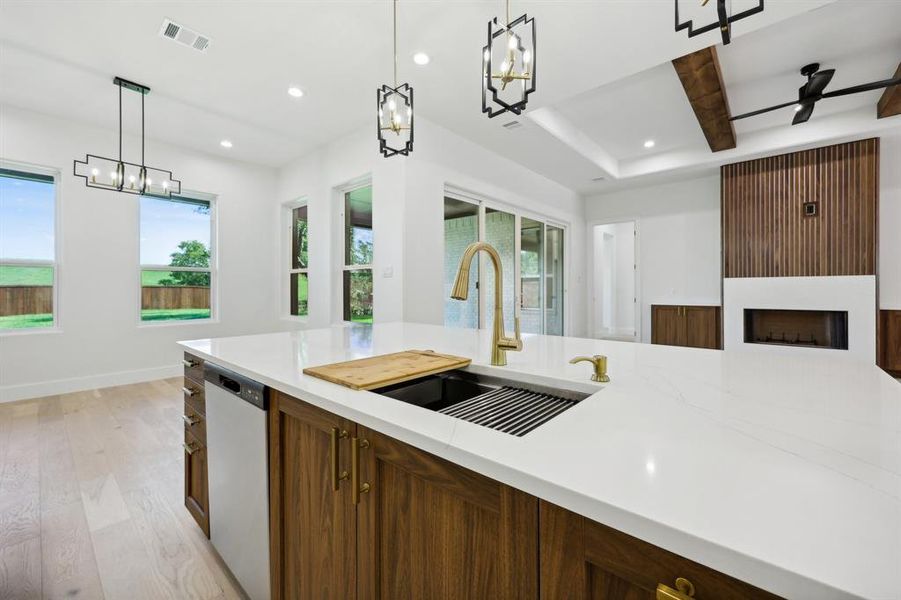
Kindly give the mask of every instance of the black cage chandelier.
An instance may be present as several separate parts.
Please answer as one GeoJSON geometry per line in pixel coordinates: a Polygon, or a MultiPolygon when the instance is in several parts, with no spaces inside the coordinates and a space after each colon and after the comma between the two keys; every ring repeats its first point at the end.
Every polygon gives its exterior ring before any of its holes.
{"type": "Polygon", "coordinates": [[[393,32],[394,87],[383,85],[377,90],[377,126],[380,151],[384,157],[391,157],[399,154],[407,157],[413,148],[414,130],[413,101],[413,88],[407,83],[398,86],[397,79],[397,0],[393,0],[393,32]]]}
{"type": "Polygon", "coordinates": [[[694,7],[682,12],[683,17],[687,14],[690,18],[684,22],[680,22],[680,0],[675,0],[675,28],[676,32],[687,28],[689,38],[714,30],[719,29],[722,37],[723,45],[731,43],[731,24],[736,21],[764,11],[764,0],[757,0],[757,4],[735,14],[732,11],[732,0],[715,0],[716,16],[714,22],[707,24],[696,29],[694,25],[694,17],[709,18],[705,15],[712,10],[706,8],[710,0],[689,0],[694,7]],[[695,2],[700,2],[700,6],[694,6],[695,2]]]}
{"type": "Polygon", "coordinates": [[[529,95],[536,90],[536,32],[534,19],[524,14],[511,23],[510,17],[509,0],[506,0],[506,21],[501,25],[496,17],[489,22],[487,45],[483,47],[482,94],[482,112],[493,118],[508,111],[518,115],[525,109],[529,95]]]}
{"type": "Polygon", "coordinates": [[[76,159],[73,166],[73,174],[85,179],[86,185],[90,187],[140,195],[150,195],[168,198],[181,193],[181,182],[173,178],[172,171],[145,166],[145,133],[144,98],[150,91],[149,87],[126,80],[120,77],[115,77],[112,82],[118,87],[119,105],[119,153],[117,159],[88,154],[83,162],[76,159]],[[124,161],[122,157],[122,140],[123,136],[122,113],[122,92],[123,88],[139,93],[141,97],[141,164],[124,161]]]}

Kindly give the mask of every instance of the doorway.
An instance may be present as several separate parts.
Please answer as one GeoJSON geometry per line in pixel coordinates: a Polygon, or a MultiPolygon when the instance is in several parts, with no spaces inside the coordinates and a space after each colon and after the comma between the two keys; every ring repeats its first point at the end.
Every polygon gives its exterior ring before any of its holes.
{"type": "Polygon", "coordinates": [[[637,225],[635,221],[621,222],[595,225],[592,232],[593,250],[593,271],[592,310],[593,334],[595,338],[634,341],[638,340],[638,330],[637,225]]]}

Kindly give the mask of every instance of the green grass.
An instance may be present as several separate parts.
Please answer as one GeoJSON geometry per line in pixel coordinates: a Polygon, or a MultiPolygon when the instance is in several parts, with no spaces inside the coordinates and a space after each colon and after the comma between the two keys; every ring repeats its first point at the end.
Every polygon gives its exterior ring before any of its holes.
{"type": "Polygon", "coordinates": [[[358,323],[373,324],[373,315],[364,315],[362,316],[352,316],[351,322],[358,323]]]}
{"type": "Polygon", "coordinates": [[[4,265],[0,265],[0,286],[49,286],[53,285],[53,267],[35,267],[4,265]]]}
{"type": "Polygon", "coordinates": [[[32,314],[30,315],[20,315],[0,316],[0,329],[23,329],[30,328],[53,327],[53,318],[52,314],[32,314]]]}
{"type": "Polygon", "coordinates": [[[196,309],[191,308],[187,309],[142,309],[141,314],[141,321],[180,320],[208,319],[211,315],[210,309],[196,309]]]}

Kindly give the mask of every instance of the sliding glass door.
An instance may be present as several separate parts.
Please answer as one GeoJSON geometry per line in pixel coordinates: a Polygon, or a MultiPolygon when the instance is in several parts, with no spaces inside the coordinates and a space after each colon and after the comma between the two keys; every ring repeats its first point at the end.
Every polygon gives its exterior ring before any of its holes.
{"type": "Polygon", "coordinates": [[[564,229],[533,216],[525,216],[512,211],[491,207],[480,201],[446,197],[444,203],[445,256],[444,261],[445,326],[466,328],[493,328],[495,274],[490,259],[483,253],[471,264],[469,296],[466,301],[456,301],[449,298],[463,251],[472,242],[483,240],[496,248],[501,259],[504,321],[505,330],[512,335],[515,317],[520,317],[522,332],[528,333],[560,335],[564,333],[563,309],[565,293],[563,271],[564,229]]]}

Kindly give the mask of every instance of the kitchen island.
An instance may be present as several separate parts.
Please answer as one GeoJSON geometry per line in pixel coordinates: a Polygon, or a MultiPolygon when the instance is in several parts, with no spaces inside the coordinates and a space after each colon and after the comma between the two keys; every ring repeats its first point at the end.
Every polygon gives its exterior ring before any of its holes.
{"type": "Polygon", "coordinates": [[[371,326],[346,325],[303,331],[182,342],[187,352],[251,378],[289,396],[567,510],[785,598],[901,598],[901,385],[874,366],[830,357],[792,357],[657,346],[575,338],[525,335],[523,352],[509,352],[507,367],[489,367],[490,332],[393,322],[371,326]],[[592,394],[588,398],[523,437],[512,436],[370,392],[356,391],[302,374],[305,367],[406,350],[423,349],[473,358],[469,370],[551,387],[555,385],[592,394]],[[571,357],[595,354],[608,355],[610,383],[592,384],[589,364],[569,365],[571,357]]]}

